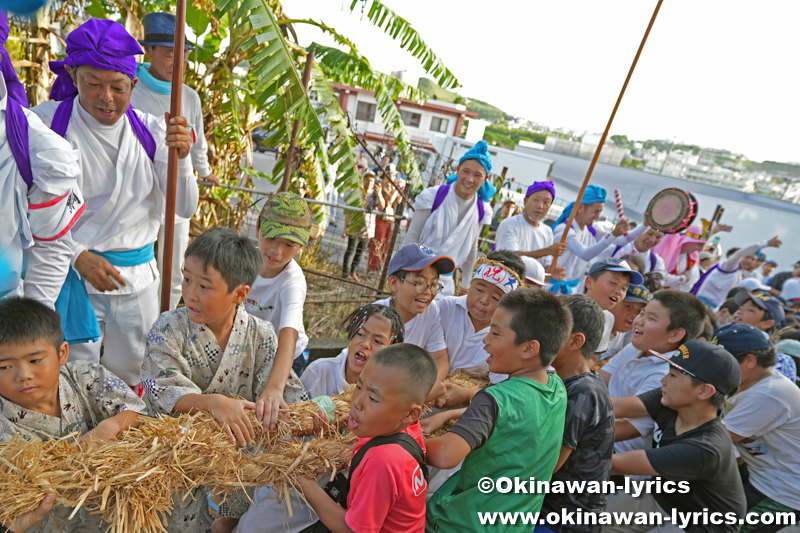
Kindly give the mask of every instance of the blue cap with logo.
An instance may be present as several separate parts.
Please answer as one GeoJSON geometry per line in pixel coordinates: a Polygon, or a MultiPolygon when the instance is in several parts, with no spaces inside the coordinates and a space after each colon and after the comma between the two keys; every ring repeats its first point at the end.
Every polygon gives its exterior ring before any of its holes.
{"type": "Polygon", "coordinates": [[[444,256],[439,256],[430,248],[426,245],[422,244],[408,244],[399,249],[392,258],[389,265],[389,272],[392,274],[400,270],[411,271],[421,271],[436,262],[439,275],[452,273],[455,269],[455,263],[450,257],[444,256]]]}
{"type": "Polygon", "coordinates": [[[625,301],[641,303],[648,303],[652,300],[652,295],[648,289],[643,285],[630,283],[626,295],[624,299],[625,301]]]}
{"type": "Polygon", "coordinates": [[[730,352],[743,352],[767,349],[771,346],[765,333],[754,326],[746,324],[731,323],[720,328],[710,340],[711,343],[721,346],[730,352]]]}
{"type": "Polygon", "coordinates": [[[778,298],[768,293],[753,294],[746,291],[740,291],[734,298],[735,303],[739,306],[743,305],[748,299],[753,301],[759,307],[769,313],[768,319],[774,320],[776,325],[780,325],[785,319],[785,313],[782,304],[778,298]]]}
{"type": "Polygon", "coordinates": [[[639,272],[632,269],[626,261],[616,258],[611,257],[601,261],[595,262],[591,267],[589,271],[589,276],[604,270],[628,273],[630,276],[630,283],[634,285],[641,285],[645,279],[643,277],[639,272]]]}
{"type": "Polygon", "coordinates": [[[671,358],[651,350],[652,354],[670,363],[673,367],[714,386],[716,390],[727,396],[736,391],[740,385],[741,377],[741,369],[737,361],[732,354],[722,347],[700,339],[689,341],[681,345],[671,358]]]}

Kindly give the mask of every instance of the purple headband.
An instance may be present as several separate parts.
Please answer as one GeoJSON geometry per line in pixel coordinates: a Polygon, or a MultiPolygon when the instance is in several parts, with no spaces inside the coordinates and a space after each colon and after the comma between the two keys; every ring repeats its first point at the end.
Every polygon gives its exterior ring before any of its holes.
{"type": "Polygon", "coordinates": [[[117,71],[127,75],[132,79],[135,77],[136,65],[135,55],[144,53],[138,43],[125,29],[121,24],[111,20],[93,18],[72,31],[66,38],[66,50],[67,56],[64,61],[50,61],[51,70],[58,75],[49,95],[52,100],[64,100],[78,92],[64,65],[75,67],[87,65],[104,70],[117,71]]]}
{"type": "Polygon", "coordinates": [[[532,194],[542,190],[547,190],[551,195],[554,200],[555,198],[555,190],[553,182],[548,180],[549,181],[535,182],[530,186],[528,188],[525,195],[526,198],[532,194]]]}

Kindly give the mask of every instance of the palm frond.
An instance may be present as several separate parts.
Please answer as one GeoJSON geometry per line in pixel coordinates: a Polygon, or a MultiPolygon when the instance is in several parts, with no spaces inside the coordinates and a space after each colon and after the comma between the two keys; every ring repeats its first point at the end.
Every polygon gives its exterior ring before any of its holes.
{"type": "MultiPolygon", "coordinates": [[[[400,46],[418,60],[427,73],[435,77],[438,84],[444,88],[452,89],[460,86],[458,80],[410,24],[410,23],[378,0],[373,0],[367,13],[367,18],[376,26],[382,29],[394,39],[400,41],[400,46]]],[[[350,11],[354,10],[361,0],[352,0],[350,11]]]]}

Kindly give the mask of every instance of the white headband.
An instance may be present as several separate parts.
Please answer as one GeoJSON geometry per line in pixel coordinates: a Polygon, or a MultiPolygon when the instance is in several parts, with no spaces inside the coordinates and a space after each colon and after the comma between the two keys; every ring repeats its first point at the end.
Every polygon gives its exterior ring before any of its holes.
{"type": "Polygon", "coordinates": [[[516,276],[510,273],[507,269],[502,266],[488,263],[481,263],[478,267],[473,278],[483,280],[497,286],[507,294],[507,293],[520,287],[520,283],[516,276]]]}

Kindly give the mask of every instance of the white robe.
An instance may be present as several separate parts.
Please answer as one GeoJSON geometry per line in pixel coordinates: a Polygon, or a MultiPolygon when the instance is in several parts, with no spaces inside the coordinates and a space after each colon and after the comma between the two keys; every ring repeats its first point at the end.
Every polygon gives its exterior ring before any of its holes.
{"type": "Polygon", "coordinates": [[[0,251],[9,268],[9,275],[0,281],[0,292],[8,296],[24,294],[53,308],[68,270],[72,251],[71,228],[80,215],[84,202],[76,182],[80,174],[77,151],[73,150],[66,141],[53,132],[31,111],[23,109],[28,125],[28,139],[33,183],[30,190],[21,176],[6,136],[6,116],[7,94],[5,83],[0,76],[0,209],[4,217],[0,229],[0,251]],[[27,267],[24,284],[21,278],[23,271],[23,257],[27,267]]]}
{"type": "MultiPolygon", "coordinates": [[[[419,242],[427,245],[439,255],[447,256],[454,260],[457,267],[462,265],[475,245],[482,225],[491,223],[492,211],[491,206],[484,201],[484,217],[480,221],[477,202],[482,201],[476,196],[474,205],[462,219],[458,221],[458,210],[454,183],[442,203],[427,219],[420,235],[419,242]]],[[[415,204],[415,209],[428,210],[432,208],[435,197],[440,186],[426,188],[417,198],[415,204]]]]}
{"type": "MultiPolygon", "coordinates": [[[[79,99],[75,97],[72,113],[65,137],[70,144],[80,152],[81,175],[78,184],[86,200],[86,212],[74,228],[75,256],[88,249],[104,252],[134,250],[155,242],[160,221],[163,216],[167,176],[168,154],[164,119],[137,111],[138,115],[151,132],[156,143],[155,159],[152,163],[124,115],[114,126],[105,126],[93,119],[79,104],[79,99]],[[120,135],[114,161],[105,147],[109,135],[120,135]]],[[[176,214],[188,218],[194,215],[200,193],[191,172],[191,162],[185,159],[179,160],[176,202],[176,214]]],[[[49,126],[60,102],[48,101],[31,109],[49,126]]]]}

